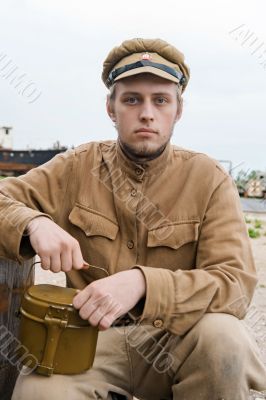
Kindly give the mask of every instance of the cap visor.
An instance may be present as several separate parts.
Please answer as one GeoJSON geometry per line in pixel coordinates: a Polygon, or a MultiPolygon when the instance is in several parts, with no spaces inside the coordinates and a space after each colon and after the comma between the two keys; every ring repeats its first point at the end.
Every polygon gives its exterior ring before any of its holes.
{"type": "Polygon", "coordinates": [[[177,78],[160,69],[149,66],[143,66],[145,67],[141,67],[133,69],[129,71],[127,71],[121,74],[114,79],[115,82],[124,78],[140,74],[145,73],[150,73],[152,74],[173,82],[178,83],[179,81],[177,78]]]}

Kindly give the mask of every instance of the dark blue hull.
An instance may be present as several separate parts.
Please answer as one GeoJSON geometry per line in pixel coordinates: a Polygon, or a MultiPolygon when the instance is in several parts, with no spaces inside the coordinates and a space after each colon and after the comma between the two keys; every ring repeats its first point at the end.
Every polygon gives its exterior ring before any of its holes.
{"type": "Polygon", "coordinates": [[[66,151],[66,148],[61,148],[57,149],[37,150],[18,150],[4,149],[0,149],[0,174],[5,175],[5,171],[9,175],[11,173],[17,174],[24,173],[33,168],[43,164],[50,160],[57,154],[66,151]]]}

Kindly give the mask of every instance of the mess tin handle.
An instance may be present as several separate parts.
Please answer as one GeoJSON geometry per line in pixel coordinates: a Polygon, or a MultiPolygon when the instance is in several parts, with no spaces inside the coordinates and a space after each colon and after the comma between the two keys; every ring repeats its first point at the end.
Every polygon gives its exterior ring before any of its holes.
{"type": "Polygon", "coordinates": [[[54,360],[56,352],[60,337],[63,331],[67,327],[68,319],[68,310],[65,308],[51,305],[48,310],[45,316],[44,320],[47,330],[47,334],[45,347],[43,357],[41,362],[37,368],[38,373],[48,376],[52,376],[54,369],[54,360]]]}
{"type": "MultiPolygon", "coordinates": [[[[109,272],[105,268],[97,266],[95,266],[84,261],[84,264],[82,268],[80,269],[85,270],[87,270],[92,268],[97,269],[102,271],[107,275],[105,276],[109,276],[109,272]]],[[[36,264],[41,264],[41,261],[35,261],[31,266],[27,277],[26,282],[28,282],[30,276],[33,268],[36,264]]],[[[26,290],[25,288],[24,295],[26,290]]],[[[49,271],[48,269],[47,271],[49,271]]]]}
{"type": "Polygon", "coordinates": [[[105,268],[92,265],[86,262],[84,262],[84,265],[82,269],[85,270],[93,268],[103,271],[106,275],[107,276],[109,276],[109,273],[105,268]]]}
{"type": "MultiPolygon", "coordinates": [[[[85,270],[87,270],[92,268],[97,269],[102,271],[107,275],[105,276],[109,276],[109,272],[105,268],[97,266],[95,266],[86,262],[84,262],[84,264],[82,268],[80,269],[85,270]]],[[[26,282],[28,282],[29,278],[33,268],[36,264],[41,264],[41,261],[35,261],[31,266],[27,277],[26,282]]],[[[51,271],[49,270],[48,270],[46,271],[51,271]]]]}

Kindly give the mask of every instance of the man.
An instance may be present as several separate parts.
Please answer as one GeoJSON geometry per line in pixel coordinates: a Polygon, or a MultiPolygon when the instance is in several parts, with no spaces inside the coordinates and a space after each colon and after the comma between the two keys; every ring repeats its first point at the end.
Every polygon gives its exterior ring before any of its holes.
{"type": "Polygon", "coordinates": [[[255,269],[237,192],[232,180],[217,163],[205,155],[172,146],[170,142],[175,124],[181,117],[183,104],[182,96],[189,79],[189,70],[181,53],[171,45],[161,40],[134,39],[126,41],[111,51],[104,63],[102,78],[110,91],[107,100],[107,111],[118,132],[117,142],[89,143],[59,155],[46,164],[18,178],[10,178],[1,183],[1,255],[20,261],[36,253],[41,257],[42,268],[66,272],[68,284],[82,289],[73,300],[81,316],[100,329],[96,358],[92,369],[81,375],[54,375],[50,378],[35,375],[20,376],[12,399],[106,399],[136,396],[141,399],[216,400],[243,400],[248,398],[249,389],[266,390],[266,371],[257,354],[255,346],[239,320],[244,317],[256,284],[255,269]],[[110,276],[97,279],[82,267],[87,262],[106,269],[110,276]],[[118,319],[126,315],[126,326],[118,319]]]}

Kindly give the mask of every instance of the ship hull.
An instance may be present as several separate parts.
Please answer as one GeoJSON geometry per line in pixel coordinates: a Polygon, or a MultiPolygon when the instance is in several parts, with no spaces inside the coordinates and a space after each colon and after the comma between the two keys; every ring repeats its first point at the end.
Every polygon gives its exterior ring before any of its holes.
{"type": "Polygon", "coordinates": [[[20,150],[4,149],[0,149],[0,175],[17,175],[25,173],[31,169],[45,163],[51,159],[56,155],[62,152],[66,151],[66,148],[62,148],[58,149],[36,150],[20,150]]]}

